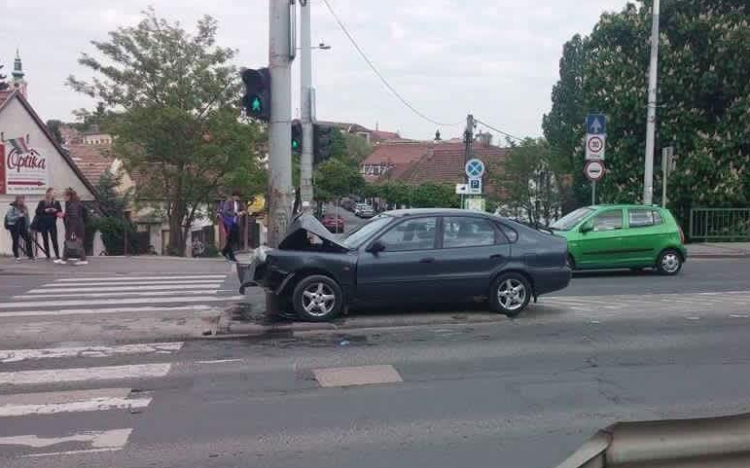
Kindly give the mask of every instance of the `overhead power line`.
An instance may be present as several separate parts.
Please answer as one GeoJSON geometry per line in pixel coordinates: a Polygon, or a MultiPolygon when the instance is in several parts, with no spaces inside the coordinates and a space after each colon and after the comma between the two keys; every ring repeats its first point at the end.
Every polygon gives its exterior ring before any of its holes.
{"type": "Polygon", "coordinates": [[[483,125],[491,130],[492,130],[511,139],[519,141],[523,141],[523,139],[498,129],[478,119],[475,119],[476,122],[483,125]]]}
{"type": "Polygon", "coordinates": [[[436,125],[446,127],[461,125],[461,121],[454,123],[444,123],[434,120],[418,110],[403,97],[388,81],[379,71],[367,56],[335,12],[328,0],[323,0],[326,6],[339,27],[346,36],[363,59],[384,85],[390,90],[393,95],[415,114],[427,121],[436,125]]]}

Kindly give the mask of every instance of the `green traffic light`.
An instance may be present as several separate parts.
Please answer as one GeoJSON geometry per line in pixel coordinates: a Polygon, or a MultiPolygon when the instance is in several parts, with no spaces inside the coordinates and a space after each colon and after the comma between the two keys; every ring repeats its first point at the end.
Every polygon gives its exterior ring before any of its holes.
{"type": "Polygon", "coordinates": [[[261,101],[257,96],[253,98],[251,102],[251,110],[254,112],[260,112],[262,106],[261,101]]]}
{"type": "Polygon", "coordinates": [[[293,139],[292,142],[292,149],[296,149],[295,150],[299,148],[299,142],[295,139],[293,139]]]}

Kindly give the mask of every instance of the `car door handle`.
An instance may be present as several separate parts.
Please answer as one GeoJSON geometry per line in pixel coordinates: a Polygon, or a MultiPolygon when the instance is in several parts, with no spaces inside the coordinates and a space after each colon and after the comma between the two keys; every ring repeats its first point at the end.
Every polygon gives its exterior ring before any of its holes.
{"type": "Polygon", "coordinates": [[[433,263],[435,262],[435,258],[429,257],[428,257],[420,260],[420,263],[433,263]]]}
{"type": "Polygon", "coordinates": [[[503,255],[499,254],[493,254],[495,255],[491,255],[489,258],[493,260],[500,259],[504,258],[503,257],[503,255]]]}

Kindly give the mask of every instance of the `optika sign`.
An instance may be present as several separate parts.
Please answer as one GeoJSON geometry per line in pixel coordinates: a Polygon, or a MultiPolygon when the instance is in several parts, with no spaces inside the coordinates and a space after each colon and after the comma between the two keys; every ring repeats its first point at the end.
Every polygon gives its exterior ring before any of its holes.
{"type": "Polygon", "coordinates": [[[17,174],[25,170],[38,171],[42,171],[46,172],[47,166],[47,159],[43,157],[34,149],[30,149],[28,153],[23,154],[13,150],[8,154],[7,163],[7,168],[9,172],[14,170],[17,174]]]}

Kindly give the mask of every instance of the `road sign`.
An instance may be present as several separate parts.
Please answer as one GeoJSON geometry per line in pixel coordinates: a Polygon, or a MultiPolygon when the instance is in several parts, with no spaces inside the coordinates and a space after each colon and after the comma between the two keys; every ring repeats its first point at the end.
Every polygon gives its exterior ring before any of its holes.
{"type": "Polygon", "coordinates": [[[606,135],[606,116],[603,114],[588,114],[586,120],[586,133],[590,135],[606,135]]]}
{"type": "Polygon", "coordinates": [[[474,179],[470,179],[469,184],[469,191],[468,193],[472,195],[480,195],[482,192],[482,180],[481,178],[478,178],[474,179]]]}
{"type": "Polygon", "coordinates": [[[465,195],[469,193],[469,188],[468,184],[456,184],[456,186],[455,193],[459,195],[465,195]]]}
{"type": "Polygon", "coordinates": [[[584,169],[584,173],[588,180],[593,181],[593,182],[601,180],[603,178],[605,171],[605,166],[603,161],[592,160],[586,162],[584,169]]]}
{"type": "Polygon", "coordinates": [[[604,160],[605,151],[606,135],[598,135],[588,134],[586,138],[586,160],[604,160]]]}
{"type": "Polygon", "coordinates": [[[465,172],[469,179],[475,179],[480,178],[484,175],[485,171],[485,167],[484,163],[480,160],[475,158],[468,161],[465,166],[465,172]]]}

